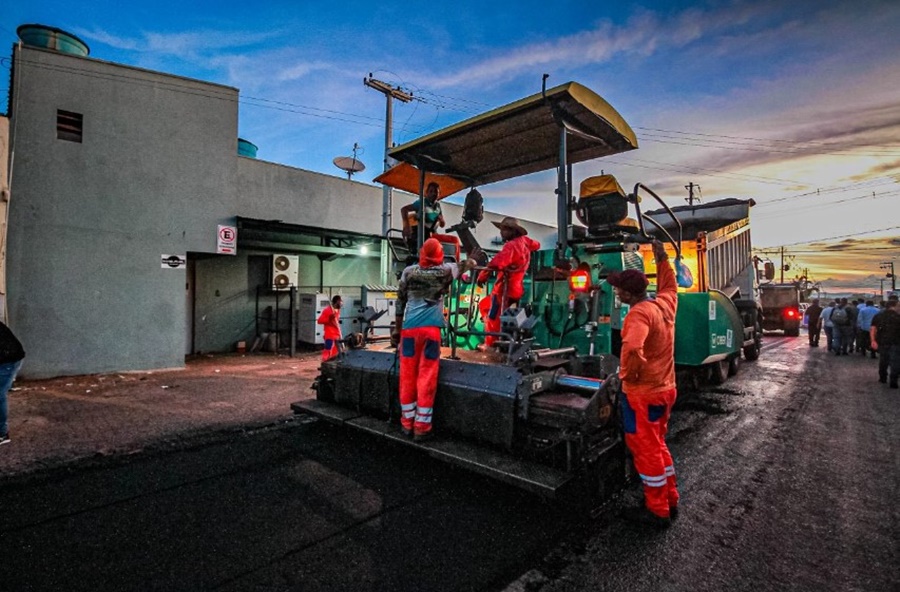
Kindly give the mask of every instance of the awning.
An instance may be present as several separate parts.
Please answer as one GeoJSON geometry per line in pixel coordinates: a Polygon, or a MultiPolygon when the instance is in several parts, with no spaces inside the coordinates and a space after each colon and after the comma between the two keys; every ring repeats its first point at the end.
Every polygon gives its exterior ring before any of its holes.
{"type": "MultiPolygon", "coordinates": [[[[383,184],[418,195],[420,191],[420,179],[421,171],[409,163],[401,162],[375,178],[374,182],[383,184]]],[[[440,198],[442,199],[469,186],[468,182],[453,177],[429,172],[425,179],[425,188],[433,181],[440,186],[440,198]]]]}
{"type": "MultiPolygon", "coordinates": [[[[390,150],[389,155],[396,160],[414,165],[420,169],[466,181],[468,185],[481,185],[558,167],[560,127],[564,126],[569,132],[567,140],[567,162],[571,164],[623,152],[637,148],[637,139],[630,127],[612,106],[591,90],[575,82],[570,82],[548,90],[545,95],[539,93],[428,135],[390,150]]],[[[418,193],[418,181],[416,183],[413,193],[418,193]]]]}

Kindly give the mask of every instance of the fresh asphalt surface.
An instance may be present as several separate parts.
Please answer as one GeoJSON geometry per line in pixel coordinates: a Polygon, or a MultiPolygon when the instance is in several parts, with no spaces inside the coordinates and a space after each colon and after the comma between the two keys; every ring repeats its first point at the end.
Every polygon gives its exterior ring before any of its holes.
{"type": "Polygon", "coordinates": [[[707,387],[692,396],[683,395],[670,426],[670,446],[675,454],[683,500],[681,517],[668,532],[651,532],[626,524],[617,513],[636,493],[629,490],[598,509],[575,511],[448,466],[411,450],[304,418],[247,432],[218,432],[170,446],[149,447],[135,454],[86,461],[0,481],[0,590],[590,590],[850,590],[900,590],[900,527],[895,493],[900,489],[900,421],[897,416],[900,393],[876,382],[876,361],[858,356],[836,357],[806,346],[805,335],[795,339],[767,334],[762,356],[721,387],[707,387]]]}

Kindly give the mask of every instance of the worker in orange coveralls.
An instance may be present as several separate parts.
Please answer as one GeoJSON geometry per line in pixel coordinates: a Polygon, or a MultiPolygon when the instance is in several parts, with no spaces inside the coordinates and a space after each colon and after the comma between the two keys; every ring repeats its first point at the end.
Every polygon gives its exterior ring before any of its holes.
{"type": "MultiPolygon", "coordinates": [[[[445,263],[443,247],[436,238],[428,238],[420,250],[418,263],[406,267],[402,273],[399,284],[396,321],[391,337],[393,343],[399,347],[400,361],[399,381],[401,413],[401,427],[404,435],[413,437],[415,441],[422,442],[431,438],[433,409],[437,386],[441,349],[441,330],[445,325],[443,296],[448,290],[452,280],[458,276],[459,269],[456,263],[445,263]]],[[[468,260],[464,266],[467,270],[470,264],[468,260]]]]}
{"type": "MultiPolygon", "coordinates": [[[[492,271],[497,272],[497,278],[490,296],[480,299],[479,308],[487,333],[499,333],[501,328],[500,316],[512,303],[517,303],[524,293],[523,279],[530,263],[531,253],[539,249],[541,244],[527,236],[527,230],[521,226],[515,217],[506,217],[500,222],[491,221],[500,230],[504,245],[500,252],[488,263],[488,269],[482,271],[477,278],[477,283],[482,284],[490,278],[492,271]]],[[[496,336],[487,335],[485,339],[484,348],[490,347],[497,340],[496,336]]]]}
{"type": "Polygon", "coordinates": [[[619,375],[621,380],[623,421],[626,443],[633,456],[635,467],[643,483],[645,506],[627,510],[628,518],[657,527],[667,527],[677,515],[679,498],[673,460],[665,442],[669,417],[676,398],[674,355],[674,324],[677,306],[677,286],[674,272],[662,243],[654,240],[653,249],[657,267],[657,291],[655,299],[647,296],[648,279],[641,271],[631,270],[611,273],[608,279],[620,301],[630,306],[622,327],[622,343],[619,375]]]}
{"type": "Polygon", "coordinates": [[[324,325],[324,344],[322,354],[322,362],[326,361],[338,355],[342,336],[340,325],[340,310],[342,306],[342,298],[339,294],[332,297],[330,306],[324,309],[317,320],[317,324],[324,325]]]}

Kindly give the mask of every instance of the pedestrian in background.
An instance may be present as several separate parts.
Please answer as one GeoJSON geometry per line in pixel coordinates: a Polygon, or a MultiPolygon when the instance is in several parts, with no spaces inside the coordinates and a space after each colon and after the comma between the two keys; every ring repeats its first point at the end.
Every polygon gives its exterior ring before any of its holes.
{"type": "Polygon", "coordinates": [[[871,358],[875,358],[876,354],[870,343],[870,331],[873,318],[879,311],[872,300],[867,300],[860,310],[857,321],[857,330],[856,351],[865,356],[868,350],[871,354],[871,358]]]}
{"type": "Polygon", "coordinates": [[[831,320],[831,316],[836,306],[836,301],[831,301],[826,308],[823,309],[820,318],[825,335],[827,352],[833,351],[833,334],[834,326],[831,320]]]}
{"type": "Polygon", "coordinates": [[[879,365],[878,364],[879,382],[883,383],[888,382],[888,367],[890,371],[890,388],[897,389],[900,376],[900,313],[897,309],[899,303],[895,300],[889,300],[884,310],[875,315],[872,321],[870,331],[870,345],[878,351],[879,365]]]}
{"type": "Polygon", "coordinates": [[[324,325],[322,360],[323,362],[335,357],[339,354],[339,348],[342,338],[342,333],[340,325],[340,310],[342,307],[342,298],[339,294],[332,297],[330,305],[324,309],[317,320],[317,324],[324,325]]]}
{"type": "Polygon", "coordinates": [[[10,438],[8,420],[8,393],[22,364],[25,354],[23,346],[6,324],[0,322],[0,445],[9,444],[10,438]]]}
{"type": "Polygon", "coordinates": [[[625,442],[632,454],[635,468],[642,480],[645,503],[643,507],[630,509],[627,514],[630,519],[657,527],[666,527],[677,514],[679,500],[673,459],[665,441],[670,413],[677,397],[674,360],[674,322],[677,306],[677,285],[675,275],[662,242],[653,241],[653,249],[657,270],[657,290],[655,299],[648,297],[646,290],[649,282],[646,275],[634,269],[611,273],[607,279],[622,303],[630,306],[621,330],[622,343],[620,361],[621,397],[625,442]]]}
{"type": "Polygon", "coordinates": [[[830,315],[830,319],[833,325],[833,340],[832,349],[837,356],[844,355],[848,355],[851,335],[855,332],[855,326],[851,322],[850,308],[847,298],[841,298],[830,315]]]}
{"type": "Polygon", "coordinates": [[[809,347],[819,347],[819,342],[821,331],[821,327],[820,318],[823,310],[819,303],[819,299],[812,299],[811,305],[808,308],[806,312],[809,343],[809,347]]]}
{"type": "Polygon", "coordinates": [[[860,302],[856,299],[855,299],[847,305],[847,310],[849,322],[850,325],[845,333],[847,340],[846,346],[849,354],[855,351],[855,345],[857,337],[857,327],[860,302]]]}

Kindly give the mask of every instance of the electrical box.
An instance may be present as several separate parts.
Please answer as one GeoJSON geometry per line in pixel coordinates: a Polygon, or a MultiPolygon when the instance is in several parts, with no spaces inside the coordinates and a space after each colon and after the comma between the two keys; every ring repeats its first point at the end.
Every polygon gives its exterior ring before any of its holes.
{"type": "Polygon", "coordinates": [[[374,323],[376,327],[371,334],[378,336],[386,336],[390,335],[390,324],[395,320],[397,295],[398,288],[395,286],[373,285],[365,285],[361,287],[361,308],[372,307],[377,313],[383,310],[387,312],[374,323]]]}
{"type": "Polygon", "coordinates": [[[317,325],[317,321],[322,312],[330,305],[330,296],[326,294],[317,293],[313,294],[298,294],[297,333],[298,341],[310,344],[324,344],[324,325],[317,325]]]}

